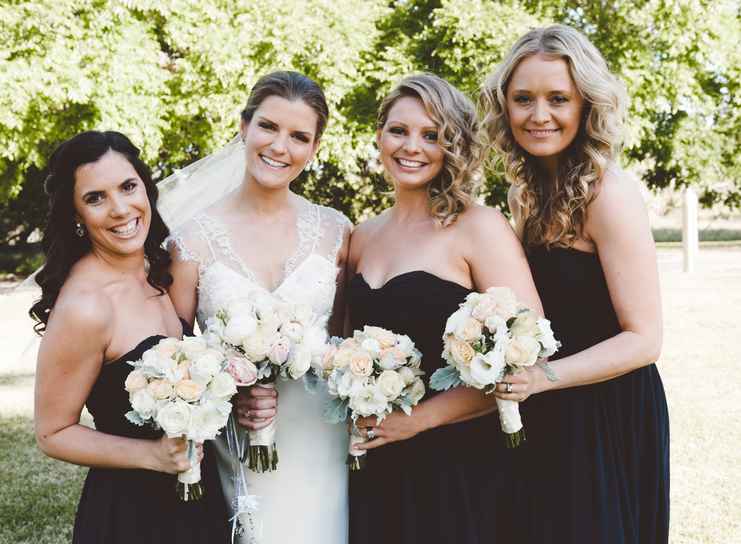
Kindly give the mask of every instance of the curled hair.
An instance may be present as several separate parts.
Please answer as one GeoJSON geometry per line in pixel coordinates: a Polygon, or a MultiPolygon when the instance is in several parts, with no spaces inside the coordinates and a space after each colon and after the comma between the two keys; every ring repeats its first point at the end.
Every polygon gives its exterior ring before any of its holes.
{"type": "Polygon", "coordinates": [[[448,82],[433,74],[424,73],[407,77],[398,83],[383,100],[378,113],[377,122],[377,129],[382,130],[387,121],[389,113],[396,101],[403,97],[411,97],[419,99],[430,117],[438,127],[438,143],[443,150],[445,159],[442,171],[427,186],[430,213],[444,225],[450,224],[470,205],[476,192],[480,178],[481,147],[478,135],[479,129],[475,106],[470,99],[448,82]]]}
{"type": "Polygon", "coordinates": [[[606,170],[615,159],[620,149],[626,96],[623,84],[610,72],[606,62],[596,47],[582,34],[573,28],[565,25],[554,25],[547,27],[533,29],[519,39],[496,69],[485,81],[480,96],[484,117],[482,123],[488,148],[498,152],[507,180],[518,188],[515,199],[524,220],[524,244],[568,247],[581,235],[586,219],[587,207],[594,198],[606,170]],[[506,94],[512,75],[521,61],[536,54],[566,60],[571,77],[585,102],[577,135],[559,159],[556,179],[546,179],[531,156],[515,141],[508,116],[506,94]]]}
{"type": "Polygon", "coordinates": [[[35,278],[42,291],[41,298],[35,302],[29,311],[29,315],[37,322],[34,328],[38,333],[44,332],[50,314],[73,265],[93,248],[88,236],[78,237],[75,232],[76,212],[73,199],[76,171],[80,166],[98,161],[109,150],[118,152],[128,160],[144,183],[151,210],[151,223],[144,246],[145,255],[149,265],[147,281],[162,294],[173,281],[169,272],[170,256],[161,245],[169,234],[169,230],[157,210],[158,189],[152,179],[150,169],[139,157],[140,152],[125,135],[112,131],[87,131],[77,135],[59,145],[50,157],[48,168],[49,174],[45,181],[45,190],[49,198],[49,210],[43,236],[42,245],[46,260],[44,265],[35,278]]]}
{"type": "Polygon", "coordinates": [[[326,127],[329,117],[329,110],[325,96],[320,86],[310,78],[297,72],[291,71],[277,71],[262,76],[252,88],[246,105],[241,114],[242,119],[248,124],[251,120],[254,113],[265,99],[271,96],[277,96],[290,101],[301,100],[314,110],[317,115],[316,133],[315,140],[319,141],[326,127]]]}

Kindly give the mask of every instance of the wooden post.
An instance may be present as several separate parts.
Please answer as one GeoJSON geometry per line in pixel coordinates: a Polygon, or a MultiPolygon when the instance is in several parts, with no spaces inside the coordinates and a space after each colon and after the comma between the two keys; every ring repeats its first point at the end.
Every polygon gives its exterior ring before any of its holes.
{"type": "Polygon", "coordinates": [[[683,210],[682,237],[684,262],[683,271],[689,273],[694,272],[699,247],[697,210],[698,206],[698,201],[696,192],[691,186],[685,188],[683,196],[683,210]]]}

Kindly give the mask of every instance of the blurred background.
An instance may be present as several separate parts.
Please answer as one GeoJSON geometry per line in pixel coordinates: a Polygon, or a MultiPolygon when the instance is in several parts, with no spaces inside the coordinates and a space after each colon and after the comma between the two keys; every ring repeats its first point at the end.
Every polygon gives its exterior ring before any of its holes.
{"type": "MultiPolygon", "coordinates": [[[[378,168],[373,137],[376,109],[382,96],[401,76],[420,71],[434,71],[476,99],[481,82],[519,36],[532,27],[561,21],[581,29],[598,47],[627,86],[631,101],[623,164],[642,181],[657,243],[665,317],[664,351],[659,365],[666,385],[672,423],[672,543],[741,543],[741,346],[741,329],[736,310],[741,304],[741,164],[738,151],[741,132],[741,0],[260,0],[240,1],[218,0],[0,0],[0,447],[0,543],[68,543],[85,469],[43,458],[34,445],[32,410],[36,342],[26,312],[36,294],[13,290],[18,280],[41,264],[38,229],[43,226],[47,202],[42,190],[46,159],[57,144],[84,129],[116,129],[132,137],[159,179],[226,144],[236,133],[248,92],[259,76],[275,69],[293,69],[309,75],[323,85],[331,106],[331,120],[316,162],[293,186],[296,191],[360,220],[388,205],[387,187],[378,168]],[[680,247],[684,188],[692,186],[699,199],[699,255],[692,273],[684,272],[680,247]]],[[[498,172],[489,170],[482,198],[506,212],[506,186],[498,172]]]]}

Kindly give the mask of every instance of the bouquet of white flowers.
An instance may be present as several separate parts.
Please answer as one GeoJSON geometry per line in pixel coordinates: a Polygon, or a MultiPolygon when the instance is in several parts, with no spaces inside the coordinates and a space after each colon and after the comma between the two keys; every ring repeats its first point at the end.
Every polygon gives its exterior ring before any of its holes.
{"type": "Polygon", "coordinates": [[[231,410],[230,399],[237,391],[234,379],[226,370],[227,362],[222,351],[210,347],[205,339],[198,337],[186,337],[181,340],[173,338],[165,338],[152,348],[144,352],[140,360],[129,362],[134,368],[129,374],[125,382],[125,388],[128,392],[132,410],[126,413],[127,419],[137,425],[151,424],[161,429],[170,437],[185,437],[188,442],[188,451],[191,467],[188,471],[178,474],[177,494],[183,501],[196,500],[202,496],[200,464],[196,462],[196,443],[214,439],[226,424],[231,410]]]}
{"type": "MultiPolygon", "coordinates": [[[[273,387],[277,377],[296,380],[302,378],[313,365],[319,365],[327,345],[326,318],[319,318],[308,305],[292,304],[281,300],[277,297],[261,291],[254,291],[245,298],[235,299],[217,311],[214,317],[206,321],[208,333],[217,340],[227,354],[232,372],[241,387],[258,383],[265,387],[273,387]]],[[[258,472],[272,471],[277,468],[278,454],[275,438],[277,423],[276,419],[265,429],[249,432],[249,445],[246,452],[249,468],[258,472]]]]}
{"type": "MultiPolygon", "coordinates": [[[[536,313],[519,303],[511,289],[504,287],[492,287],[484,293],[471,293],[447,321],[444,334],[444,348],[442,356],[449,365],[435,371],[431,377],[430,388],[437,390],[445,390],[462,384],[484,390],[488,393],[493,392],[497,382],[503,381],[505,375],[535,364],[539,358],[547,357],[556,352],[560,344],[554,337],[549,320],[538,317],[536,313]]],[[[496,399],[502,427],[508,447],[518,447],[525,437],[517,401],[496,399]]]]}
{"type": "Polygon", "coordinates": [[[409,416],[425,393],[425,385],[420,376],[425,373],[419,369],[422,356],[408,336],[400,335],[379,327],[364,326],[363,331],[354,331],[353,336],[343,340],[334,338],[322,361],[323,376],[327,379],[329,393],[333,397],[324,413],[331,423],[345,422],[349,411],[353,423],[348,460],[351,470],[360,470],[364,465],[364,451],[356,449],[355,445],[364,441],[354,424],[358,417],[376,416],[379,423],[397,406],[409,416]]]}

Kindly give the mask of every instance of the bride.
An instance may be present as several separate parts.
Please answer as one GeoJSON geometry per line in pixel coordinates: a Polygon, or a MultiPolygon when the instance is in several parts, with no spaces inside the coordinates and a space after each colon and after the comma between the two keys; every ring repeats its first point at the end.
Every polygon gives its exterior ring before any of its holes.
{"type": "MultiPolygon", "coordinates": [[[[322,90],[311,79],[294,72],[275,72],[262,77],[254,86],[242,114],[239,137],[223,149],[161,183],[162,212],[175,232],[167,244],[173,258],[172,273],[174,280],[169,292],[178,314],[192,325],[195,318],[203,330],[206,321],[229,297],[261,289],[290,301],[310,304],[317,314],[330,316],[330,332],[340,334],[344,267],[351,224],[342,213],[310,202],[290,191],[290,184],[314,157],[329,114],[322,90]]],[[[323,422],[322,413],[327,391],[308,392],[301,381],[276,382],[276,391],[256,386],[238,398],[236,411],[240,425],[253,431],[268,426],[276,415],[278,395],[281,403],[276,442],[281,455],[277,471],[263,473],[245,472],[249,494],[258,496],[259,506],[255,513],[241,511],[234,487],[240,487],[236,464],[223,435],[217,441],[220,474],[226,497],[241,526],[235,532],[243,543],[277,544],[287,542],[343,544],[347,541],[347,432],[344,427],[323,422]]]]}

